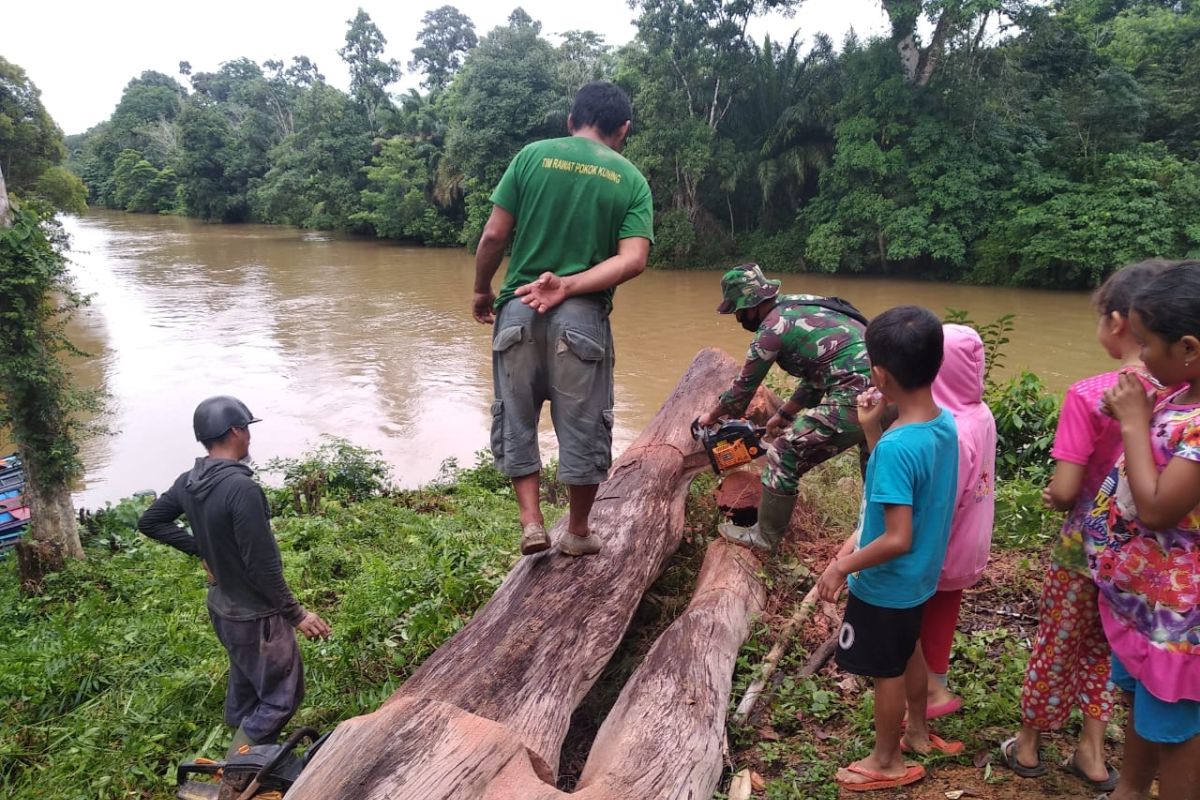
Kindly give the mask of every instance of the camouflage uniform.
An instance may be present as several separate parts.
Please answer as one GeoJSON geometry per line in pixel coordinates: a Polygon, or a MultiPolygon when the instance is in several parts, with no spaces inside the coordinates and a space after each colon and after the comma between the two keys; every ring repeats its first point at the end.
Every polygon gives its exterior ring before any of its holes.
{"type": "MultiPolygon", "coordinates": [[[[857,396],[870,385],[870,365],[863,337],[865,327],[856,320],[813,303],[826,298],[801,294],[779,296],[775,308],[766,316],[752,341],[741,373],[719,399],[722,411],[730,416],[741,416],[773,363],[801,381],[791,400],[808,410],[783,434],[772,442],[762,480],[764,486],[780,494],[796,494],[800,475],[863,440],[863,434],[857,420],[857,396]]],[[[734,268],[723,282],[726,299],[717,310],[724,314],[752,306],[777,295],[779,282],[766,280],[756,266],[734,268]]]]}

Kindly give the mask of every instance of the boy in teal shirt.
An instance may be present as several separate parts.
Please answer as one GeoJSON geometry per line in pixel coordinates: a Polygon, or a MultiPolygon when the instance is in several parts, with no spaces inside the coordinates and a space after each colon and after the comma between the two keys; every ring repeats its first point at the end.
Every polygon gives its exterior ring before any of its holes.
{"type": "Polygon", "coordinates": [[[957,752],[962,743],[947,743],[929,732],[925,716],[927,675],[919,644],[922,606],[936,590],[948,540],[957,486],[958,460],[957,432],[952,415],[935,404],[930,389],[943,361],[943,329],[934,313],[916,306],[900,306],[875,317],[865,331],[874,388],[858,397],[858,415],[871,453],[865,481],[862,532],[857,549],[844,548],[820,576],[820,599],[834,601],[848,582],[849,592],[836,659],[842,670],[874,679],[876,740],[871,755],[838,771],[836,783],[849,791],[864,791],[908,785],[924,777],[924,767],[904,762],[901,750],[957,752]],[[884,434],[880,425],[886,401],[895,404],[899,416],[884,434]],[[907,730],[902,734],[906,705],[909,710],[907,730]]]}

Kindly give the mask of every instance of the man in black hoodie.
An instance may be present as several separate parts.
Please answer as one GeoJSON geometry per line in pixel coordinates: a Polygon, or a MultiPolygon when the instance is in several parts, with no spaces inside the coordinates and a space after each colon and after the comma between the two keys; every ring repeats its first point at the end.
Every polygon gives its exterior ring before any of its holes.
{"type": "Polygon", "coordinates": [[[225,707],[226,722],[237,729],[229,749],[232,754],[242,745],[272,742],[296,711],[304,695],[303,667],[293,627],[311,639],[327,637],[332,629],[318,615],[300,606],[284,579],[280,553],[271,530],[267,499],[244,462],[249,459],[250,424],[258,421],[238,399],[220,395],[202,401],[194,412],[194,433],[208,451],[143,513],[137,526],[142,533],[187,554],[201,558],[209,581],[207,605],[214,629],[230,658],[230,670],[225,707]],[[176,523],[184,514],[192,532],[176,523]]]}

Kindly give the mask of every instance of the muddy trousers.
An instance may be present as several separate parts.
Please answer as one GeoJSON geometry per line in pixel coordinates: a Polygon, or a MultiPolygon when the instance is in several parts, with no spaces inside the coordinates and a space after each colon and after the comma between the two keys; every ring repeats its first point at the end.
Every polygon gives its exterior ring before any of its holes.
{"type": "Polygon", "coordinates": [[[225,722],[232,727],[240,726],[255,743],[272,742],[298,709],[305,692],[302,664],[295,631],[279,614],[248,621],[227,620],[210,611],[209,615],[218,638],[226,650],[231,662],[225,704],[225,722]]]}

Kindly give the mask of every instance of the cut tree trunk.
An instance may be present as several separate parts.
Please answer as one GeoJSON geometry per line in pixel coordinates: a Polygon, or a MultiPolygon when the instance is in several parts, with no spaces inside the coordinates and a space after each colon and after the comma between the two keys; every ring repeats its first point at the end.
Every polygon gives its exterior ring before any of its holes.
{"type": "MultiPolygon", "coordinates": [[[[690,436],[690,423],[727,386],[739,367],[729,356],[717,350],[701,351],[654,419],[611,469],[611,477],[601,486],[589,520],[604,547],[600,555],[571,559],[553,550],[521,559],[492,598],[458,634],[440,647],[378,711],[341,723],[287,795],[291,800],[470,800],[471,798],[557,797],[554,785],[560,751],[572,713],[613,655],[644,592],[660,574],[681,541],[686,497],[692,477],[709,466],[706,457],[690,436]],[[523,787],[518,795],[504,788],[514,779],[523,787]]],[[[711,726],[727,700],[733,660],[748,623],[736,621],[761,590],[748,584],[754,558],[721,546],[712,557],[723,565],[708,569],[712,587],[737,584],[736,597],[719,597],[723,590],[698,593],[690,623],[688,613],[666,635],[677,641],[658,657],[665,667],[634,678],[611,715],[620,735],[602,730],[582,782],[600,787],[640,738],[638,762],[644,770],[710,774],[714,763],[691,764],[693,757],[714,762],[720,773],[719,747],[712,747],[697,726],[711,726]],[[680,724],[683,729],[651,750],[649,745],[661,737],[653,692],[691,698],[710,718],[680,724]],[[694,663],[672,662],[686,643],[697,653],[694,663]]],[[[763,422],[775,410],[779,400],[760,390],[750,415],[763,422]]],[[[602,795],[614,800],[680,796],[664,788],[665,793],[602,795]]],[[[556,539],[565,530],[565,518],[552,532],[556,539]]]]}

